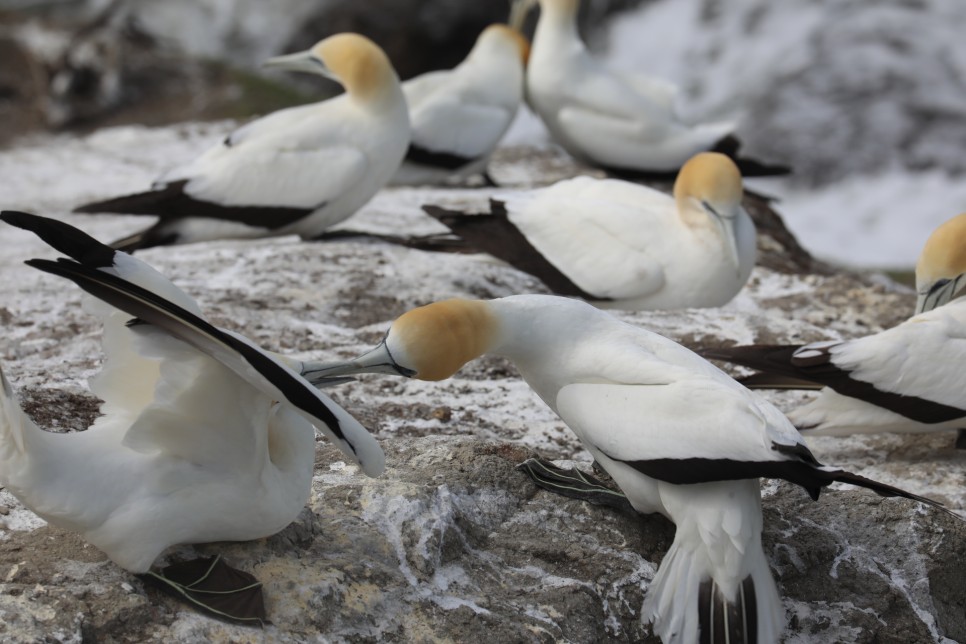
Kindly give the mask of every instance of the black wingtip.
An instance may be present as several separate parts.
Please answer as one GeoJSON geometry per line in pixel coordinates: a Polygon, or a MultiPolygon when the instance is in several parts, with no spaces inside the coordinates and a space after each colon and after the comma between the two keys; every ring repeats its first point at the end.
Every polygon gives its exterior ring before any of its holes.
{"type": "Polygon", "coordinates": [[[846,471],[840,470],[828,473],[832,480],[868,489],[883,497],[900,497],[926,504],[954,517],[961,521],[966,521],[966,519],[948,508],[942,503],[933,499],[912,493],[897,487],[893,486],[846,471]]]}
{"type": "Polygon", "coordinates": [[[13,226],[32,232],[53,248],[87,266],[94,268],[110,267],[114,264],[115,250],[77,228],[59,220],[18,211],[3,211],[0,215],[1,220],[13,226]]]}

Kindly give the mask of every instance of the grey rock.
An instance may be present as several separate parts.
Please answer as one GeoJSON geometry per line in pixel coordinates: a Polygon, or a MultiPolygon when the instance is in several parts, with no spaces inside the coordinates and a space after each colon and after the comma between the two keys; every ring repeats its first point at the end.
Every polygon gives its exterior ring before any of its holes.
{"type": "MultiPolygon", "coordinates": [[[[517,445],[469,438],[433,437],[387,441],[389,471],[375,480],[339,463],[337,450],[321,444],[311,502],[295,523],[270,539],[238,544],[213,544],[178,549],[180,555],[221,553],[234,565],[253,572],[264,582],[270,620],[264,635],[277,641],[304,641],[318,637],[338,641],[468,641],[545,642],[656,641],[638,619],[644,591],[673,537],[673,525],[660,517],[620,513],[539,491],[515,467],[529,452],[517,445]]],[[[904,500],[881,499],[863,491],[827,491],[817,504],[791,484],[767,487],[764,543],[789,614],[788,641],[807,633],[808,641],[927,642],[939,635],[966,641],[963,625],[966,523],[904,500]]],[[[0,635],[5,641],[74,640],[255,641],[263,636],[255,629],[229,625],[187,612],[183,605],[144,586],[75,536],[49,527],[26,533],[11,533],[0,545],[0,635]]]]}

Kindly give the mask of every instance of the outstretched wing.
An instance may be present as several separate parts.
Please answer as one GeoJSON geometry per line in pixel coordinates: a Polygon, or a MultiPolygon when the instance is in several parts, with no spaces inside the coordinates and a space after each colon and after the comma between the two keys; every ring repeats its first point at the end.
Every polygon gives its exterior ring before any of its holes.
{"type": "Polygon", "coordinates": [[[215,327],[198,316],[155,294],[122,279],[68,260],[29,260],[28,264],[41,270],[70,279],[91,294],[139,319],[156,326],[219,362],[273,400],[287,402],[309,421],[323,431],[348,457],[357,462],[368,475],[377,476],[384,470],[384,454],[376,441],[355,419],[284,364],[240,335],[215,327]]]}

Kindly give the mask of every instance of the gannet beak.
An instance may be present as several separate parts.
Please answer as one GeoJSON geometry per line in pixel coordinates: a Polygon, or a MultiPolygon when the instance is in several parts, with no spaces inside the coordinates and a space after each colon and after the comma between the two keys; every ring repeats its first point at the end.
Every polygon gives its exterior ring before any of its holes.
{"type": "Polygon", "coordinates": [[[347,377],[367,373],[377,373],[413,377],[417,372],[401,366],[396,363],[389,351],[386,343],[382,342],[376,348],[353,360],[333,363],[309,362],[303,363],[301,375],[316,387],[329,386],[334,381],[343,380],[347,377]]]}
{"type": "Polygon", "coordinates": [[[313,50],[306,50],[301,52],[278,56],[268,59],[263,62],[263,67],[269,67],[289,71],[320,74],[332,79],[337,80],[333,74],[317,56],[313,54],[313,50]]]}
{"type": "Polygon", "coordinates": [[[702,200],[701,205],[710,215],[718,227],[727,247],[729,256],[735,268],[736,273],[740,273],[740,260],[735,231],[735,224],[736,218],[725,216],[716,211],[708,202],[702,200]]]}
{"type": "Polygon", "coordinates": [[[963,284],[966,274],[962,274],[953,279],[946,278],[937,280],[929,285],[927,289],[922,290],[917,293],[917,302],[915,314],[919,314],[939,307],[954,299],[959,295],[960,287],[963,284]]]}

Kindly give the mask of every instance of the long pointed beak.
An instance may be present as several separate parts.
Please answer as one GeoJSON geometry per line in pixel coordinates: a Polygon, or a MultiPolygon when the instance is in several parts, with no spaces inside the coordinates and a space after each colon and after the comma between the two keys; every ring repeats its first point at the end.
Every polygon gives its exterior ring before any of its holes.
{"type": "Polygon", "coordinates": [[[376,348],[353,360],[333,363],[313,362],[303,362],[301,375],[316,387],[322,387],[331,384],[335,380],[366,373],[374,373],[387,374],[408,377],[413,377],[416,372],[401,366],[396,363],[384,342],[379,344],[376,348]]]}
{"type": "Polygon", "coordinates": [[[735,231],[735,218],[728,218],[720,215],[712,210],[713,218],[718,227],[726,245],[728,254],[735,268],[736,274],[740,274],[741,269],[740,260],[735,231]]]}
{"type": "Polygon", "coordinates": [[[290,71],[319,74],[337,80],[330,70],[328,69],[320,59],[314,56],[311,50],[306,50],[301,52],[273,57],[268,59],[263,62],[263,67],[268,67],[290,71]]]}

